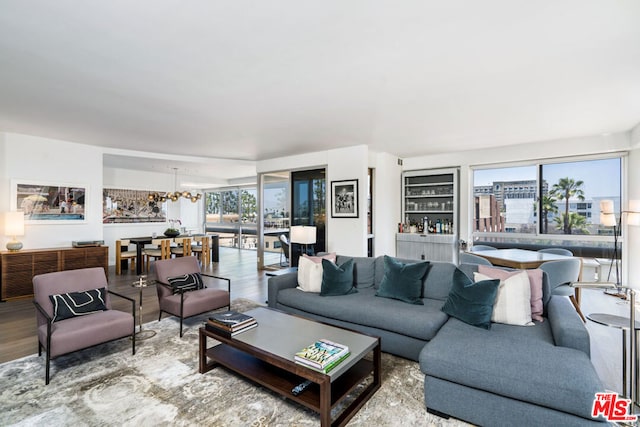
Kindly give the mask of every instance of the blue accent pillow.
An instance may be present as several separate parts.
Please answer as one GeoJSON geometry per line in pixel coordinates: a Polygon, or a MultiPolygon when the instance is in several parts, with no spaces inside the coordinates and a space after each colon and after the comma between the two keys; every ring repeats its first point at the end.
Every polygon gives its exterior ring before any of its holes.
{"type": "Polygon", "coordinates": [[[174,294],[182,292],[190,291],[204,288],[204,284],[200,273],[189,273],[183,275],[167,278],[167,280],[172,289],[174,294]]]}
{"type": "Polygon", "coordinates": [[[391,257],[384,255],[384,275],[379,286],[376,296],[400,300],[407,303],[419,305],[424,305],[421,296],[423,279],[428,269],[429,265],[428,261],[413,263],[403,263],[391,257]]]}
{"type": "Polygon", "coordinates": [[[62,294],[50,295],[49,297],[53,307],[53,317],[52,321],[54,322],[78,316],[87,315],[107,310],[106,303],[106,287],[80,292],[73,292],[62,294]]]}
{"type": "Polygon", "coordinates": [[[471,325],[487,329],[491,329],[491,318],[500,280],[498,279],[479,281],[475,283],[460,270],[457,267],[453,275],[453,283],[448,297],[441,310],[447,314],[471,325]]]}
{"type": "Polygon", "coordinates": [[[351,294],[357,292],[353,284],[353,269],[354,263],[353,259],[350,259],[339,266],[328,260],[322,258],[323,274],[320,296],[334,296],[351,294]]]}

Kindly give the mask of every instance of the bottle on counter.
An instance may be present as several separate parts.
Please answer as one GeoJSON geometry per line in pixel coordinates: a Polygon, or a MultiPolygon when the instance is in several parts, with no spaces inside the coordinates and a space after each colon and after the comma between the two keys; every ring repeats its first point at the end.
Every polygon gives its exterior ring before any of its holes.
{"type": "Polygon", "coordinates": [[[436,226],[436,234],[441,234],[442,232],[442,223],[440,219],[437,219],[436,226]]]}

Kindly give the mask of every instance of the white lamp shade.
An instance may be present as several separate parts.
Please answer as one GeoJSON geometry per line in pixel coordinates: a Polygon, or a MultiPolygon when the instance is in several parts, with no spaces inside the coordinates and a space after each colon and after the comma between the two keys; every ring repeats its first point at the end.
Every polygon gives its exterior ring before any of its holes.
{"type": "Polygon", "coordinates": [[[23,236],[25,231],[24,222],[24,213],[19,211],[15,211],[11,212],[5,212],[4,217],[4,235],[14,237],[17,236],[23,236]]]}
{"type": "Polygon", "coordinates": [[[600,210],[602,214],[614,214],[614,204],[613,200],[601,200],[600,203],[600,210]]]}
{"type": "Polygon", "coordinates": [[[600,216],[600,224],[604,226],[609,226],[609,227],[617,225],[616,220],[615,214],[613,213],[601,213],[600,216]]]}
{"type": "Polygon", "coordinates": [[[629,208],[627,218],[627,225],[640,226],[640,200],[629,200],[629,208]]]}
{"type": "Polygon", "coordinates": [[[292,243],[305,244],[316,244],[316,226],[292,226],[290,230],[291,232],[290,240],[292,243]]]}

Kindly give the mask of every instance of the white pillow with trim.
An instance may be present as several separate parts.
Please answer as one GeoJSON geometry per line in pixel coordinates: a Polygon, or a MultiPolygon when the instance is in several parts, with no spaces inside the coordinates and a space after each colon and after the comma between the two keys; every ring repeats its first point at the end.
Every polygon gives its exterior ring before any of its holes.
{"type": "Polygon", "coordinates": [[[298,274],[298,289],[299,289],[305,292],[312,292],[319,293],[321,289],[323,273],[323,268],[321,263],[317,263],[305,257],[299,257],[298,274]]]}
{"type": "MultiPolygon", "coordinates": [[[[531,292],[529,278],[526,270],[500,281],[498,290],[491,318],[492,322],[521,326],[531,326],[535,324],[532,321],[530,300],[531,296],[531,292]]],[[[489,276],[474,272],[474,281],[491,280],[489,276]]]]}

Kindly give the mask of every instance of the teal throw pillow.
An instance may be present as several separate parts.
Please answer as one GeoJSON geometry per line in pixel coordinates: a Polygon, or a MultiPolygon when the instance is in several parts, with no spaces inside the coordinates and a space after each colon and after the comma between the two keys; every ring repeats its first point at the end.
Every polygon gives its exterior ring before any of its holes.
{"type": "Polygon", "coordinates": [[[451,316],[471,325],[487,329],[491,329],[491,318],[500,280],[498,279],[479,281],[475,283],[460,270],[456,268],[453,275],[453,283],[448,298],[441,310],[451,316]]]}
{"type": "Polygon", "coordinates": [[[334,296],[350,294],[357,292],[353,284],[353,268],[354,264],[353,259],[350,259],[339,266],[328,260],[322,258],[323,274],[320,296],[334,296]]]}
{"type": "Polygon", "coordinates": [[[411,304],[424,305],[421,298],[423,279],[429,266],[429,262],[403,263],[391,257],[384,255],[384,275],[379,286],[376,296],[395,299],[411,304]]]}

